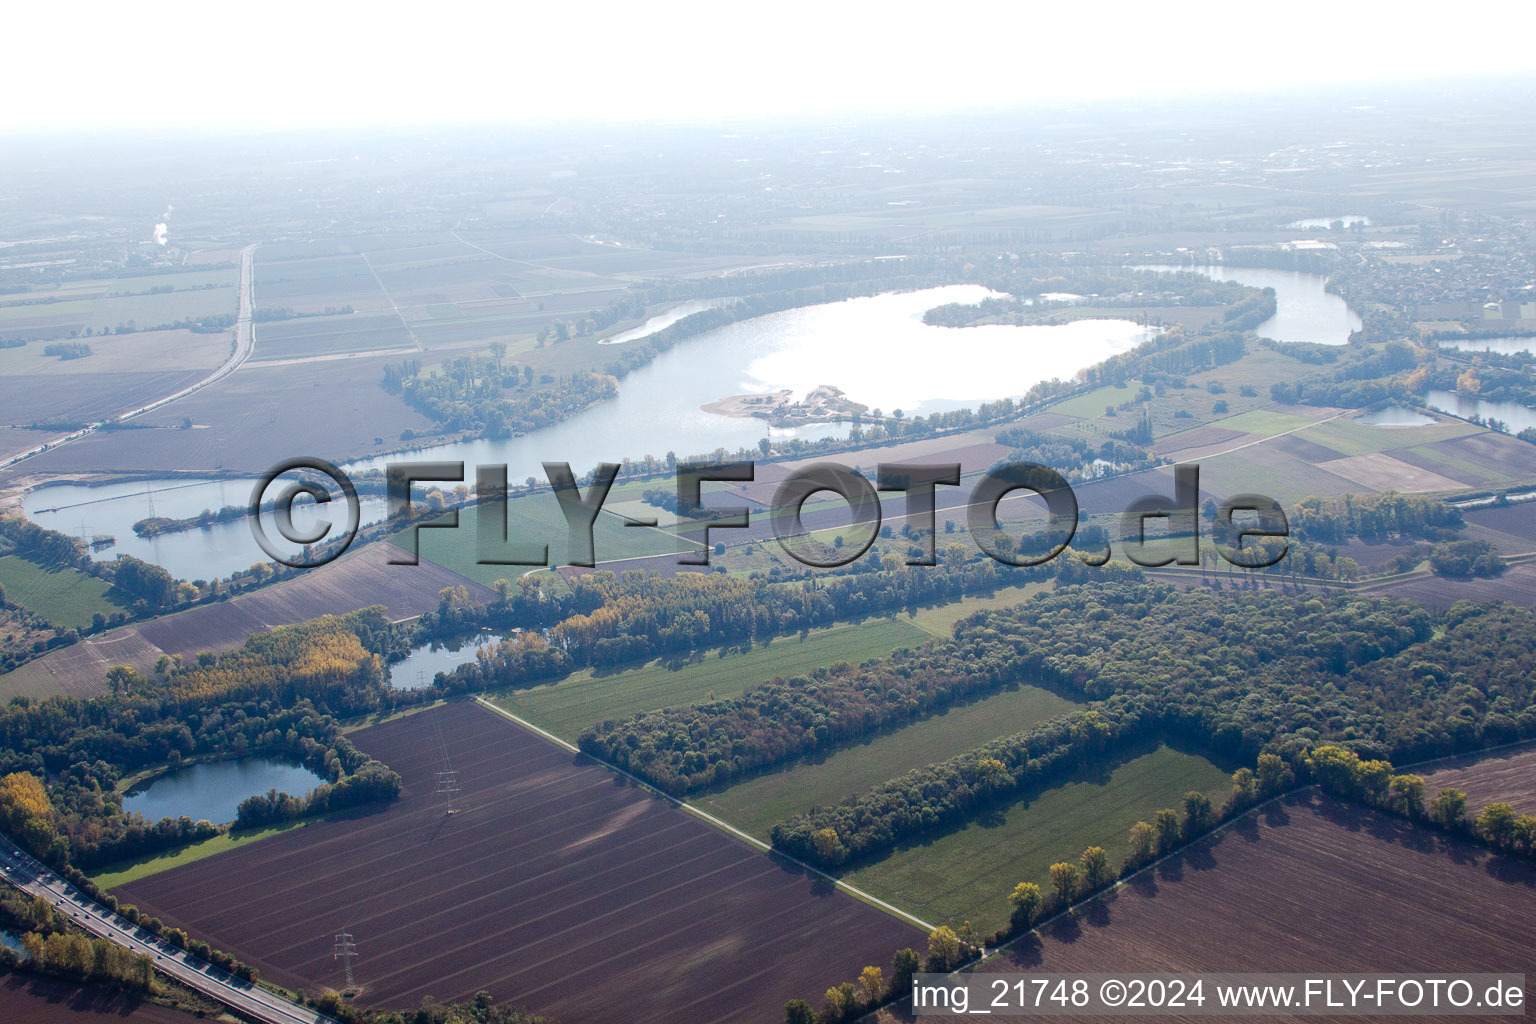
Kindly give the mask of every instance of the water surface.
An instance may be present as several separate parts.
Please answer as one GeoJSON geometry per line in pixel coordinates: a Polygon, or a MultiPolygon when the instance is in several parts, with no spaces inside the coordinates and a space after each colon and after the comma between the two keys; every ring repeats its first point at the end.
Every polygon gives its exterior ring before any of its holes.
{"type": "Polygon", "coordinates": [[[1438,422],[1435,418],[1412,408],[1395,405],[1389,405],[1354,418],[1356,422],[1373,426],[1392,427],[1407,427],[1428,425],[1438,422]]]}
{"type": "Polygon", "coordinates": [[[1491,419],[1502,421],[1510,433],[1517,434],[1523,430],[1536,427],[1536,410],[1514,402],[1490,400],[1443,390],[1429,390],[1426,396],[1426,404],[1432,408],[1469,419],[1477,417],[1486,422],[1491,419]]]}
{"type": "Polygon", "coordinates": [[[435,642],[414,648],[405,658],[388,666],[389,683],[396,689],[413,690],[430,685],[438,672],[450,673],[459,665],[475,661],[480,650],[505,638],[499,634],[481,633],[469,638],[435,642]]]}
{"type": "Polygon", "coordinates": [[[1510,354],[1536,352],[1536,336],[1439,340],[1439,347],[1467,351],[1483,351],[1501,354],[1510,354]]]}
{"type": "Polygon", "coordinates": [[[125,794],[123,804],[125,811],[139,813],[151,821],[185,816],[195,821],[206,820],[220,825],[235,820],[239,804],[248,797],[275,789],[301,798],[327,780],[301,765],[258,757],[247,758],[194,764],[157,777],[125,794]]]}
{"type": "MultiPolygon", "coordinates": [[[[703,411],[701,405],[732,395],[789,389],[799,396],[824,383],[842,388],[851,399],[890,414],[899,409],[907,416],[974,406],[984,401],[1021,396],[1039,381],[1072,375],[1151,336],[1151,330],[1126,320],[1092,320],[1063,325],[989,325],[958,329],[923,324],[925,311],[946,303],[975,303],[997,294],[979,285],[955,285],[798,308],[734,323],[680,343],[622,380],[618,396],[548,428],[516,439],[466,441],[348,464],[349,472],[415,458],[509,465],[509,480],[543,476],[542,461],[569,462],[580,473],[600,462],[674,453],[679,457],[754,447],[763,436],[845,437],[850,424],[825,423],[780,430],[757,419],[730,417],[703,411]]],[[[222,577],[265,559],[244,520],[140,541],[131,533],[132,522],[146,517],[151,499],[157,514],[185,516],[248,499],[252,481],[191,484],[185,480],[136,482],[113,489],[49,487],[27,494],[23,507],[39,524],[73,534],[114,534],[119,544],[95,555],[107,559],[123,551],[159,564],[183,579],[222,577]]],[[[383,501],[377,500],[371,519],[383,518],[383,501]]]]}
{"type": "Polygon", "coordinates": [[[1221,266],[1187,267],[1156,265],[1131,268],[1167,272],[1180,271],[1200,274],[1213,280],[1235,282],[1249,287],[1274,289],[1276,293],[1277,313],[1254,329],[1259,336],[1285,342],[1304,342],[1326,345],[1344,345],[1352,332],[1361,329],[1362,321],[1349,308],[1343,297],[1325,291],[1326,279],[1319,275],[1271,269],[1221,266]]]}

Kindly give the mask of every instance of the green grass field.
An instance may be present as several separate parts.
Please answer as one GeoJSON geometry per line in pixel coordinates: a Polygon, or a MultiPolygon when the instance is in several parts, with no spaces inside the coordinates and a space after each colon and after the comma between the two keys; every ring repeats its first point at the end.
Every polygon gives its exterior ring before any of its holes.
{"type": "Polygon", "coordinates": [[[658,708],[705,700],[710,693],[722,698],[738,695],[750,686],[780,676],[787,677],[840,661],[859,662],[888,655],[898,648],[916,646],[931,639],[927,633],[902,620],[879,619],[813,632],[805,640],[782,636],[767,646],[754,647],[750,652],[711,653],[675,671],[658,662],[614,674],[598,676],[585,671],[556,684],[508,693],[494,698],[500,706],[571,742],[588,726],[658,708]]]}
{"type": "MultiPolygon", "coordinates": [[[[477,563],[477,520],[479,506],[459,511],[459,526],[453,529],[421,528],[419,556],[489,586],[499,578],[514,579],[534,567],[513,565],[483,565],[477,563]]],[[[567,565],[569,531],[557,499],[552,493],[545,492],[513,499],[507,503],[508,539],[511,544],[548,544],[550,565],[567,565]]],[[[644,527],[626,527],[623,520],[614,515],[600,514],[594,526],[594,552],[598,563],[677,552],[677,538],[663,530],[644,527]]],[[[400,546],[408,546],[408,540],[398,533],[390,540],[400,546]]]]}
{"type": "Polygon", "coordinates": [[[1073,710],[1075,704],[1051,692],[1031,686],[1024,686],[948,711],[816,760],[797,763],[785,770],[753,778],[717,793],[703,795],[692,802],[766,842],[771,825],[793,814],[839,802],[909,770],[953,756],[997,738],[1019,732],[1073,710]]]}
{"type": "Polygon", "coordinates": [[[1067,400],[1050,407],[1049,412],[1089,419],[1103,417],[1106,407],[1117,405],[1130,399],[1137,393],[1137,389],[1128,385],[1123,387],[1107,386],[1067,400]]]}
{"type": "Polygon", "coordinates": [[[1137,820],[1149,820],[1159,808],[1181,806],[1183,793],[1198,789],[1218,802],[1230,791],[1229,775],[1204,758],[1161,747],[1117,766],[1107,779],[1073,781],[1031,796],[995,814],[928,842],[910,846],[845,876],[851,884],[933,923],[957,926],[967,919],[982,935],[999,929],[1008,919],[1007,893],[1020,881],[1034,881],[1048,890],[1048,865],[1061,860],[1077,861],[1084,847],[1102,845],[1116,870],[1128,853],[1127,832],[1137,820]]]}
{"type": "Polygon", "coordinates": [[[81,628],[89,626],[95,613],[107,615],[121,609],[107,597],[109,587],[105,582],[72,568],[47,568],[16,555],[0,556],[0,585],[4,588],[6,601],[23,607],[57,625],[81,628]]]}
{"type": "Polygon", "coordinates": [[[1263,409],[1255,409],[1237,415],[1212,421],[1212,425],[1222,428],[1262,436],[1271,436],[1306,426],[1314,420],[1263,409]]]}
{"type": "Polygon", "coordinates": [[[287,822],[270,828],[233,835],[226,833],[170,851],[153,854],[108,866],[90,877],[103,889],[109,889],[225,852],[303,826],[307,822],[287,822]]]}
{"type": "Polygon", "coordinates": [[[951,603],[921,609],[909,619],[913,624],[936,636],[946,638],[953,634],[955,624],[961,619],[978,611],[1009,607],[1030,600],[1037,594],[1051,591],[1055,585],[1054,581],[1045,581],[1022,586],[1002,588],[991,596],[968,596],[951,603]]]}

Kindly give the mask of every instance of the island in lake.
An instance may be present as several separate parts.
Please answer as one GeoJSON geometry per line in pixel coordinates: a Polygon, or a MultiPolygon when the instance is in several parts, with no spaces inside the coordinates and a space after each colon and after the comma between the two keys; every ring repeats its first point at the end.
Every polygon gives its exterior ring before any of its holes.
{"type": "Polygon", "coordinates": [[[756,418],[765,420],[773,427],[794,427],[815,423],[836,422],[867,413],[869,407],[851,400],[837,387],[820,385],[807,394],[803,400],[795,401],[791,389],[785,389],[763,394],[750,394],[731,396],[701,406],[702,411],[739,418],[756,418]]]}

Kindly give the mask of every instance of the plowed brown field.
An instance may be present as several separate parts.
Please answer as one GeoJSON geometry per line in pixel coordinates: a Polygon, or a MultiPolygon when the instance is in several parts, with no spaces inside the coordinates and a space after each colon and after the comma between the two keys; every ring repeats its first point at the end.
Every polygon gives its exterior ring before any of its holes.
{"type": "Polygon", "coordinates": [[[1525,813],[1536,813],[1536,747],[1526,746],[1477,755],[1440,761],[1415,770],[1425,779],[1427,793],[1432,795],[1446,787],[1456,788],[1468,794],[1470,810],[1475,814],[1490,802],[1506,802],[1525,813]]]}
{"type": "Polygon", "coordinates": [[[321,822],[125,886],[116,895],[243,957],[276,983],[313,990],[342,986],[341,967],[332,960],[332,936],[345,929],[354,935],[359,954],[354,966],[365,1004],[414,1006],[426,995],[455,1000],[487,988],[495,998],[582,1024],[657,1021],[761,1021],[778,1019],[788,998],[819,999],[827,987],[854,978],[865,964],[888,966],[894,949],[924,942],[920,932],[765,855],[474,704],[455,704],[359,731],[353,741],[400,772],[406,784],[402,798],[387,809],[321,822]],[[452,817],[433,790],[447,751],[462,789],[452,817]]]}
{"type": "Polygon", "coordinates": [[[1138,878],[1128,888],[1091,904],[1076,917],[1057,921],[985,964],[985,970],[1008,972],[1343,972],[1352,973],[1473,971],[1523,973],[1536,982],[1536,950],[1530,924],[1536,912],[1536,868],[1367,810],[1310,795],[1267,809],[1138,878]]]}

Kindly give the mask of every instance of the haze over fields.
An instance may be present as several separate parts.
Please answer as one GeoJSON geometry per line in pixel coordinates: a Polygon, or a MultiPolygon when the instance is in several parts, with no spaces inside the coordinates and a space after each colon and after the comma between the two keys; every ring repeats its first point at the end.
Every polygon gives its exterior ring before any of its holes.
{"type": "Polygon", "coordinates": [[[0,953],[0,1018],[176,1022],[232,1012],[260,1022],[483,1024],[908,1020],[919,974],[986,989],[994,974],[1152,974],[1187,987],[1203,972],[1536,975],[1536,142],[1536,64],[1530,12],[1474,3],[1428,23],[1361,9],[874,7],[437,9],[280,5],[239,12],[177,6],[17,11],[13,78],[46,85],[0,111],[0,953]]]}

